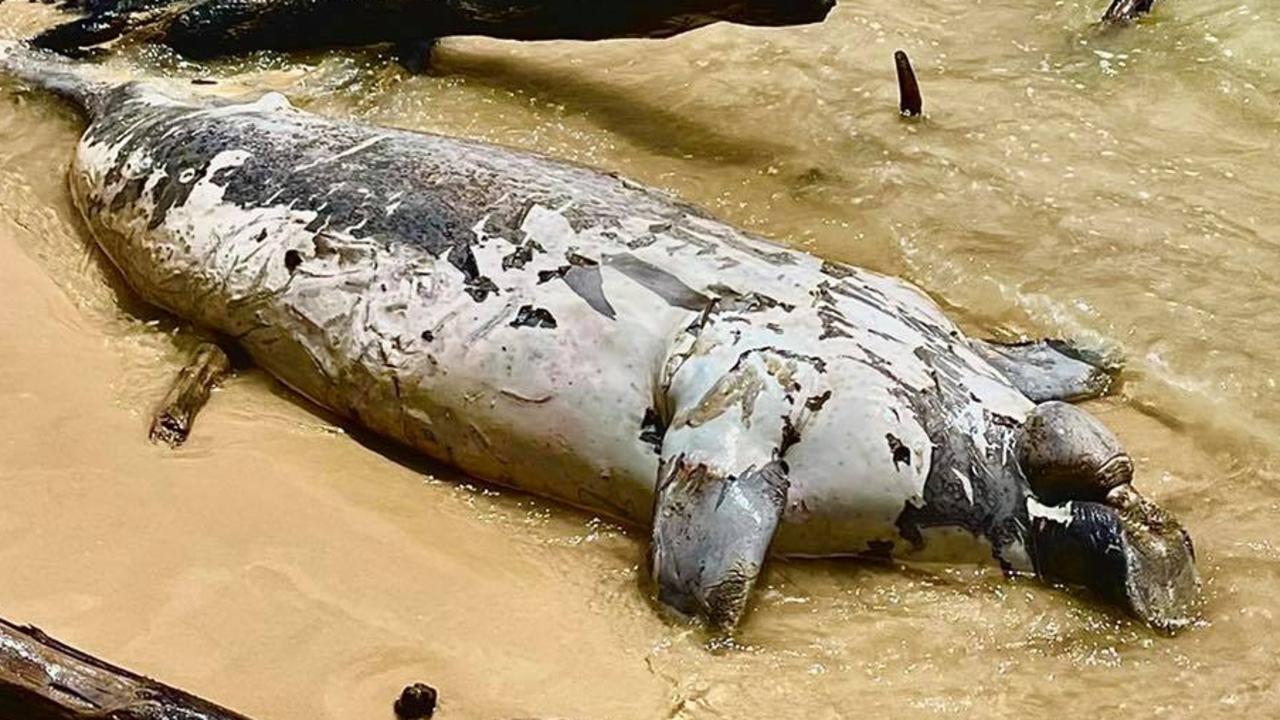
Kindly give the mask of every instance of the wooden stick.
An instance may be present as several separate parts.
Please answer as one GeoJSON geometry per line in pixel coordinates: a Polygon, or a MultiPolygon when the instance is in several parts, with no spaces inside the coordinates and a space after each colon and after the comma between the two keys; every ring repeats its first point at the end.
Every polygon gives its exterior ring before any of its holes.
{"type": "Polygon", "coordinates": [[[61,643],[33,627],[20,627],[0,618],[0,720],[249,720],[246,717],[181,691],[112,665],[61,643]]]}
{"type": "Polygon", "coordinates": [[[153,442],[162,441],[173,447],[179,446],[187,439],[196,416],[209,399],[211,391],[230,370],[230,361],[221,348],[211,343],[203,343],[197,349],[190,363],[180,371],[153,420],[150,431],[150,438],[153,442]]]}
{"type": "Polygon", "coordinates": [[[894,56],[899,89],[900,105],[900,114],[904,117],[910,118],[921,117],[923,109],[923,102],[917,79],[908,56],[904,51],[900,50],[895,52],[894,56]]]}

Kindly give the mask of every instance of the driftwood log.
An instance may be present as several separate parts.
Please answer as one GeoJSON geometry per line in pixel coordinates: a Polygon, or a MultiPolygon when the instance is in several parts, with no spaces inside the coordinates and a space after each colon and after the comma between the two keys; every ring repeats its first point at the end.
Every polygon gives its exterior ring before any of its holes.
{"type": "Polygon", "coordinates": [[[0,720],[249,720],[246,717],[184,692],[102,661],[53,639],[34,627],[22,627],[0,619],[0,720]]]}
{"type": "Polygon", "coordinates": [[[577,0],[368,0],[361,2],[341,0],[63,0],[61,7],[83,13],[82,18],[48,29],[33,40],[39,46],[68,54],[83,53],[87,48],[122,37],[165,44],[189,58],[205,58],[263,50],[295,50],[394,43],[403,51],[428,52],[432,41],[448,36],[475,35],[514,40],[599,40],[615,38],[665,38],[720,21],[762,26],[796,25],[823,21],[834,5],[834,0],[615,0],[592,2],[577,0]]]}

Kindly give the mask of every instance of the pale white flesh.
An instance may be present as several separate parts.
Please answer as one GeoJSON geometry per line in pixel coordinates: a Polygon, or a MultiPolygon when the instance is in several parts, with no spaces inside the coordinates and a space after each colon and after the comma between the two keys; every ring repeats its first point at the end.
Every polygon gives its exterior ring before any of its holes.
{"type": "MultiPolygon", "coordinates": [[[[261,366],[312,401],[482,479],[557,499],[647,527],[661,456],[640,434],[650,407],[670,422],[663,453],[685,452],[730,474],[775,458],[784,414],[800,437],[784,454],[792,483],[773,551],[804,555],[881,554],[944,560],[992,560],[992,540],[960,523],[928,528],[921,543],[903,539],[898,522],[907,505],[922,506],[930,472],[961,494],[948,502],[978,504],[993,493],[1010,495],[1008,506],[1025,518],[1026,490],[1008,467],[1013,430],[1034,406],[977,353],[931,300],[908,282],[812,257],[736,230],[660,193],[597,171],[479,143],[323,119],[294,109],[278,94],[240,105],[187,105],[139,87],[94,125],[115,124],[109,133],[88,132],[76,153],[70,187],[97,240],[143,299],[240,342],[261,366]],[[462,272],[443,256],[393,233],[365,233],[370,216],[388,224],[412,202],[448,187],[439,200],[465,222],[447,232],[467,234],[476,265],[498,290],[476,301],[462,272]],[[636,260],[704,296],[760,293],[777,306],[711,312],[695,336],[702,310],[673,303],[635,275],[636,260]],[[154,135],[169,127],[204,128],[211,147],[189,169],[160,167],[154,135]],[[565,267],[570,254],[593,260],[612,318],[559,277],[540,282],[539,273],[565,267]],[[262,193],[251,208],[227,198],[226,186],[267,145],[293,160],[253,171],[262,193]],[[924,419],[903,401],[903,387],[925,399],[940,392],[935,369],[922,355],[947,357],[951,394],[924,419]],[[541,246],[524,267],[503,269],[503,259],[516,250],[512,232],[490,233],[492,215],[515,208],[514,238],[541,246]],[[982,473],[966,462],[935,468],[938,445],[954,442],[984,456],[982,473]],[[155,184],[178,180],[190,189],[155,222],[155,184]],[[325,216],[325,195],[362,205],[361,221],[325,216]],[[512,325],[524,305],[550,312],[556,328],[512,325]],[[273,200],[272,192],[291,183],[309,183],[311,202],[273,200]],[[718,384],[735,366],[752,368],[736,389],[718,384]],[[125,177],[143,183],[143,191],[116,203],[125,177]],[[167,126],[142,119],[148,110],[166,116],[167,126]],[[840,334],[823,337],[835,313],[840,334]],[[889,436],[910,454],[895,458],[889,436]],[[1010,427],[992,430],[993,416],[1007,420],[1010,427]]],[[[1030,570],[1019,542],[1008,541],[997,555],[1011,569],[1030,570]]]]}

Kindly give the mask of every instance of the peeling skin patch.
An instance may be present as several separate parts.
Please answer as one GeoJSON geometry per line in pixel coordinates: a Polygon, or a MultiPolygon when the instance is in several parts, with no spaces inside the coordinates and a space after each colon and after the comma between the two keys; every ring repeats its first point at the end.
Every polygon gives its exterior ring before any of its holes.
{"type": "Polygon", "coordinates": [[[780,308],[788,313],[795,311],[795,305],[779,301],[765,294],[757,292],[740,293],[733,288],[720,284],[715,284],[708,288],[717,298],[716,310],[725,312],[746,313],[753,313],[775,308],[780,308]]]}
{"type": "Polygon", "coordinates": [[[594,310],[610,320],[616,320],[617,314],[604,293],[603,281],[599,265],[596,261],[572,253],[568,258],[570,265],[565,271],[562,277],[567,285],[594,310]]]}
{"type": "Polygon", "coordinates": [[[853,338],[857,328],[843,313],[836,298],[832,292],[830,284],[824,281],[817,286],[812,292],[814,299],[813,306],[822,324],[822,332],[819,336],[820,340],[836,338],[853,338]]]}
{"type": "Polygon", "coordinates": [[[672,274],[665,271],[630,254],[605,255],[604,261],[607,266],[617,270],[652,292],[669,305],[687,310],[702,311],[713,301],[710,297],[694,290],[672,274]]]}
{"type": "Polygon", "coordinates": [[[868,328],[868,333],[874,336],[889,342],[897,344],[902,344],[901,340],[893,336],[873,328],[868,328]]]}
{"type": "Polygon", "coordinates": [[[1072,502],[1054,506],[1044,504],[1029,494],[1026,499],[1026,507],[1028,515],[1034,519],[1054,522],[1066,526],[1070,525],[1073,520],[1072,502]]]}
{"type": "Polygon", "coordinates": [[[483,228],[486,234],[495,237],[501,238],[514,245],[520,245],[525,239],[525,233],[522,228],[530,213],[537,203],[531,200],[498,208],[486,217],[483,228]]]}
{"type": "Polygon", "coordinates": [[[822,273],[837,279],[846,279],[857,275],[857,270],[849,266],[829,260],[823,260],[821,267],[822,273]]]}
{"type": "Polygon", "coordinates": [[[536,308],[530,305],[524,305],[518,311],[516,317],[510,324],[511,327],[528,327],[553,329],[557,327],[557,322],[553,315],[547,310],[542,308],[536,308]]]}
{"type": "Polygon", "coordinates": [[[779,450],[779,458],[785,457],[788,450],[795,445],[801,442],[802,436],[800,432],[793,423],[789,415],[785,415],[781,417],[782,423],[782,432],[779,450]]]}
{"type": "Polygon", "coordinates": [[[476,258],[470,246],[461,244],[453,246],[448,254],[448,260],[465,278],[466,291],[477,303],[481,303],[491,294],[496,294],[498,289],[495,283],[487,277],[481,275],[476,258]]]}
{"type": "MultiPolygon", "coordinates": [[[[911,317],[910,326],[935,342],[917,346],[912,352],[928,369],[932,391],[899,390],[900,396],[927,430],[932,446],[928,460],[929,471],[920,502],[906,502],[895,523],[901,536],[919,551],[924,549],[926,529],[962,531],[990,543],[993,556],[1005,569],[1025,570],[1025,553],[1021,552],[1029,525],[1025,501],[1029,493],[1013,455],[1014,429],[994,419],[1000,416],[970,392],[988,381],[985,375],[971,377],[969,359],[961,353],[947,329],[929,320],[911,317]]],[[[863,304],[879,303],[875,295],[861,294],[863,304]]]]}
{"type": "Polygon", "coordinates": [[[749,357],[756,354],[773,355],[806,363],[812,366],[817,373],[821,374],[826,372],[827,368],[826,361],[819,357],[812,355],[801,355],[783,348],[772,346],[766,346],[745,351],[739,355],[731,370],[735,371],[742,367],[749,357]]]}
{"type": "Polygon", "coordinates": [[[891,433],[886,435],[895,468],[901,465],[909,467],[911,464],[911,450],[905,446],[900,439],[891,433]]]}
{"type": "Polygon", "coordinates": [[[743,423],[749,426],[756,400],[764,388],[764,381],[753,365],[747,365],[741,368],[736,367],[718,381],[687,416],[684,424],[690,427],[699,427],[715,419],[732,407],[737,406],[741,408],[743,423]]]}
{"type": "Polygon", "coordinates": [[[832,397],[832,391],[828,390],[821,394],[809,397],[805,403],[806,408],[811,412],[819,412],[832,397]]]}
{"type": "Polygon", "coordinates": [[[543,270],[538,272],[538,284],[544,284],[550,282],[556,279],[562,279],[569,269],[571,269],[567,265],[551,270],[543,270]]]}
{"type": "Polygon", "coordinates": [[[521,269],[525,267],[529,262],[533,260],[535,253],[545,253],[545,249],[538,243],[534,241],[529,241],[518,247],[513,251],[502,259],[502,268],[507,271],[521,269]]]}
{"type": "Polygon", "coordinates": [[[596,261],[574,253],[569,253],[566,258],[568,263],[553,270],[544,270],[538,272],[538,284],[545,284],[560,278],[579,297],[586,302],[594,310],[610,320],[616,320],[617,314],[604,293],[603,280],[599,265],[596,261]]]}

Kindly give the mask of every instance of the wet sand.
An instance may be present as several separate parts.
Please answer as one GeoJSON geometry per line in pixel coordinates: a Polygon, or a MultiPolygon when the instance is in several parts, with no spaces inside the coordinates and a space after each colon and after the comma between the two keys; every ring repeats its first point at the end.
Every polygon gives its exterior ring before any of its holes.
{"type": "MultiPolygon", "coordinates": [[[[492,140],[606,167],[670,189],[736,222],[826,256],[908,276],[946,303],[975,333],[1078,336],[1122,352],[1130,362],[1121,394],[1089,406],[1121,435],[1137,462],[1140,487],[1178,514],[1194,535],[1210,599],[1205,623],[1171,639],[1078,597],[976,568],[870,566],[847,561],[774,563],[735,645],[659,617],[641,585],[645,531],[619,529],[578,511],[480,485],[346,431],[249,367],[213,396],[188,445],[175,453],[146,442],[148,415],[197,335],[130,299],[76,220],[63,175],[81,124],[70,110],[42,96],[0,92],[0,489],[1,614],[261,719],[384,717],[402,685],[426,680],[442,690],[441,718],[840,717],[857,714],[993,717],[1069,711],[1102,717],[1271,715],[1280,707],[1280,655],[1269,644],[1280,571],[1275,368],[1280,358],[1277,216],[1275,21],[1275,2],[1251,17],[1228,5],[1163,5],[1155,21],[1122,35],[1093,36],[1085,25],[1102,7],[1011,2],[967,8],[936,4],[905,8],[881,1],[842,5],[824,27],[782,31],[712,28],[666,43],[516,45],[476,40],[446,41],[437,77],[407,78],[375,52],[344,52],[189,66],[158,53],[128,52],[116,68],[185,85],[196,75],[218,78],[217,93],[271,86],[315,111],[492,140]],[[909,126],[896,119],[891,51],[910,50],[921,75],[929,121],[909,126]]],[[[21,36],[51,21],[48,7],[0,5],[0,35],[21,36]]]]}

